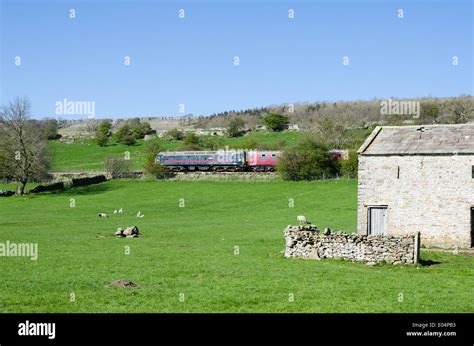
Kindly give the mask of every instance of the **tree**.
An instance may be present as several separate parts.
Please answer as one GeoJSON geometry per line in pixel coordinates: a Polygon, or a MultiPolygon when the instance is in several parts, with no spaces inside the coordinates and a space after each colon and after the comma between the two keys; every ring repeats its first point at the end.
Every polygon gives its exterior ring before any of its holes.
{"type": "Polygon", "coordinates": [[[107,145],[109,137],[103,133],[97,133],[96,131],[95,142],[101,147],[105,147],[107,145]]]}
{"type": "Polygon", "coordinates": [[[99,121],[96,119],[89,119],[91,120],[87,120],[85,126],[86,132],[90,134],[94,134],[96,132],[97,128],[99,125],[99,121]]]}
{"type": "Polygon", "coordinates": [[[95,139],[97,144],[102,147],[106,146],[109,138],[111,134],[111,130],[112,124],[109,120],[103,120],[99,125],[96,130],[95,135],[95,139]]]}
{"type": "Polygon", "coordinates": [[[40,122],[39,123],[39,128],[40,128],[42,132],[44,137],[48,140],[55,140],[61,138],[61,136],[58,132],[58,124],[56,120],[54,119],[46,119],[40,122]]]}
{"type": "Polygon", "coordinates": [[[183,132],[175,128],[168,131],[167,131],[166,135],[171,138],[175,140],[181,140],[185,137],[184,136],[183,132]]]}
{"type": "Polygon", "coordinates": [[[128,120],[128,125],[132,128],[140,125],[140,118],[136,117],[128,120]]]}
{"type": "Polygon", "coordinates": [[[109,156],[108,158],[107,156],[105,163],[105,167],[106,173],[112,176],[112,178],[121,178],[125,177],[130,174],[130,170],[131,162],[130,160],[127,160],[122,157],[114,156],[109,156]]]}
{"type": "Polygon", "coordinates": [[[194,133],[190,133],[185,137],[184,142],[185,145],[189,145],[193,144],[194,145],[198,145],[200,144],[200,140],[198,136],[194,133]]]}
{"type": "Polygon", "coordinates": [[[233,118],[229,123],[227,128],[227,132],[230,138],[231,137],[237,137],[241,135],[243,130],[245,126],[245,121],[241,118],[233,118]]]}
{"type": "Polygon", "coordinates": [[[327,146],[332,149],[344,149],[348,143],[349,139],[349,136],[347,136],[345,126],[340,123],[338,123],[333,119],[327,116],[325,116],[317,122],[316,126],[318,131],[318,135],[320,136],[320,140],[327,146]]]}
{"type": "Polygon", "coordinates": [[[438,106],[434,104],[424,104],[422,105],[421,106],[421,112],[420,117],[422,122],[425,123],[431,124],[436,123],[437,118],[440,114],[440,110],[438,106]]]}
{"type": "Polygon", "coordinates": [[[136,144],[136,140],[129,125],[122,125],[117,131],[114,135],[115,139],[118,143],[123,144],[129,146],[136,144]]]}
{"type": "Polygon", "coordinates": [[[470,96],[464,96],[455,99],[451,101],[449,106],[449,110],[451,114],[448,120],[452,123],[466,123],[470,121],[470,120],[474,118],[474,104],[470,96]]]}
{"type": "Polygon", "coordinates": [[[358,173],[358,156],[357,151],[353,150],[349,150],[349,156],[347,160],[341,160],[341,175],[347,176],[352,178],[356,178],[358,173]]]}
{"type": "Polygon", "coordinates": [[[333,176],[337,174],[339,170],[337,162],[333,159],[332,155],[328,152],[328,148],[319,142],[311,138],[306,138],[295,146],[285,151],[278,163],[278,173],[286,180],[293,180],[297,181],[302,180],[311,180],[320,179],[333,176]]]}
{"type": "Polygon", "coordinates": [[[146,148],[146,158],[145,162],[144,169],[146,173],[157,178],[165,178],[170,177],[174,174],[164,165],[156,162],[156,157],[160,151],[160,147],[158,143],[154,142],[148,144],[146,148]]]}
{"type": "Polygon", "coordinates": [[[26,98],[21,98],[17,97],[6,106],[3,107],[0,116],[0,175],[18,182],[17,195],[23,195],[28,182],[32,180],[40,180],[48,177],[48,170],[50,166],[51,160],[47,147],[47,141],[43,133],[36,128],[35,122],[30,119],[30,112],[31,106],[30,101],[26,98]]]}
{"type": "Polygon", "coordinates": [[[146,135],[154,133],[156,131],[153,131],[149,123],[147,122],[140,123],[140,120],[137,118],[133,119],[133,120],[130,125],[132,134],[135,138],[136,139],[143,139],[146,135]],[[138,124],[136,120],[136,119],[138,119],[138,124]]]}
{"type": "Polygon", "coordinates": [[[156,134],[156,130],[153,130],[148,122],[144,122],[140,124],[142,131],[144,135],[156,134]]]}
{"type": "Polygon", "coordinates": [[[154,142],[152,142],[147,145],[145,149],[146,151],[146,156],[144,168],[145,172],[151,175],[154,175],[155,171],[156,162],[156,158],[158,154],[160,151],[160,147],[158,143],[154,142]]]}
{"type": "Polygon", "coordinates": [[[269,113],[263,118],[263,122],[267,128],[273,131],[278,132],[282,131],[288,128],[289,122],[289,120],[287,116],[279,114],[273,113],[269,113]]]}

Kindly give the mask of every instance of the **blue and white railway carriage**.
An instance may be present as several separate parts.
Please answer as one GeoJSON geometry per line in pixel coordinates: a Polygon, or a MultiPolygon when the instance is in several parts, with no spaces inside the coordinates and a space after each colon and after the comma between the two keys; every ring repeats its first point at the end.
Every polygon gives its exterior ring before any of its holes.
{"type": "Polygon", "coordinates": [[[243,151],[224,152],[218,151],[184,151],[180,152],[160,152],[157,156],[156,161],[177,171],[239,171],[244,170],[246,163],[245,152],[243,151]]]}

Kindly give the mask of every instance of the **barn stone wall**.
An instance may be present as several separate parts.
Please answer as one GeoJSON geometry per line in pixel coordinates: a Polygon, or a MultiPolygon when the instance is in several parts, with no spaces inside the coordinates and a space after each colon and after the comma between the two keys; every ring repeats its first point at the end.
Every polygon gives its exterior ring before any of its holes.
{"type": "Polygon", "coordinates": [[[284,232],[286,244],[285,257],[293,257],[311,259],[334,258],[355,261],[364,261],[368,264],[373,264],[383,262],[394,264],[410,264],[417,263],[419,258],[419,235],[406,235],[401,237],[387,236],[370,236],[355,234],[348,234],[340,232],[332,233],[326,230],[323,234],[314,228],[297,226],[288,226],[284,232]]]}
{"type": "Polygon", "coordinates": [[[360,155],[359,159],[358,220],[358,233],[365,236],[368,231],[368,207],[373,206],[387,206],[387,217],[388,235],[401,235],[421,233],[422,244],[435,247],[458,247],[465,248],[471,246],[471,209],[474,205],[474,180],[471,175],[474,164],[474,155],[437,155],[429,156],[425,155],[413,156],[368,156],[360,155]]]}

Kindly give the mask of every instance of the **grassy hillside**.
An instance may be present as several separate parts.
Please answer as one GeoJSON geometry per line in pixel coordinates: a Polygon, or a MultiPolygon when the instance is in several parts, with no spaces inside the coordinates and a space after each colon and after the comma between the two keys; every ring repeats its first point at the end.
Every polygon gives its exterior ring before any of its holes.
{"type": "Polygon", "coordinates": [[[422,251],[422,260],[434,262],[429,266],[405,266],[382,265],[370,267],[363,264],[331,260],[314,261],[283,258],[283,231],[287,224],[296,223],[296,216],[302,214],[322,228],[327,226],[348,231],[355,231],[357,182],[344,180],[304,183],[276,182],[205,182],[133,181],[121,180],[54,193],[0,199],[0,239],[18,242],[37,242],[39,246],[39,261],[18,257],[1,257],[0,312],[474,312],[472,289],[474,282],[474,256],[454,255],[422,251]],[[122,239],[111,236],[117,227],[125,227],[134,224],[139,227],[145,237],[133,239],[122,239]],[[133,289],[103,287],[116,279],[129,279],[141,287],[133,289]],[[102,219],[96,215],[100,212],[109,212],[122,207],[125,214],[102,219]],[[294,198],[295,208],[288,208],[288,198],[294,198]],[[145,214],[144,218],[135,217],[138,210],[145,214]],[[70,208],[71,197],[75,200],[76,208],[70,208]],[[70,293],[75,293],[75,302],[70,301],[70,293]],[[294,294],[294,302],[289,301],[289,294],[294,294]],[[180,199],[184,199],[184,207],[179,207],[180,199]],[[125,254],[126,246],[130,247],[130,254],[125,254]],[[179,300],[181,292],[185,302],[179,300]],[[404,301],[398,301],[401,293],[404,301]]]}
{"type": "Polygon", "coordinates": [[[125,155],[125,151],[129,151],[133,169],[142,169],[145,157],[145,142],[139,141],[135,146],[127,146],[114,143],[105,147],[100,147],[92,140],[88,139],[82,143],[78,142],[70,144],[66,144],[59,141],[49,141],[48,145],[53,155],[52,171],[70,172],[81,171],[104,171],[104,163],[107,157],[113,155],[125,155]]]}

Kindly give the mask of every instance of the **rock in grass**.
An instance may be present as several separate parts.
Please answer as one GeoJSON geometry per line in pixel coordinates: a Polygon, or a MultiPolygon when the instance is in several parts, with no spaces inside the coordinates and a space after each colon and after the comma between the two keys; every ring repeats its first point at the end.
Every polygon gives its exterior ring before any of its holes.
{"type": "Polygon", "coordinates": [[[125,230],[119,227],[115,233],[115,235],[118,237],[122,237],[135,238],[141,236],[141,234],[140,234],[137,226],[129,226],[131,227],[127,227],[125,230]]]}
{"type": "Polygon", "coordinates": [[[110,288],[118,287],[127,288],[135,288],[139,287],[138,285],[134,283],[129,280],[125,279],[120,279],[112,282],[108,285],[105,287],[110,288]]]}
{"type": "Polygon", "coordinates": [[[131,227],[127,227],[122,233],[124,236],[135,235],[135,234],[138,235],[139,233],[138,227],[134,226],[129,226],[131,227]]]}

